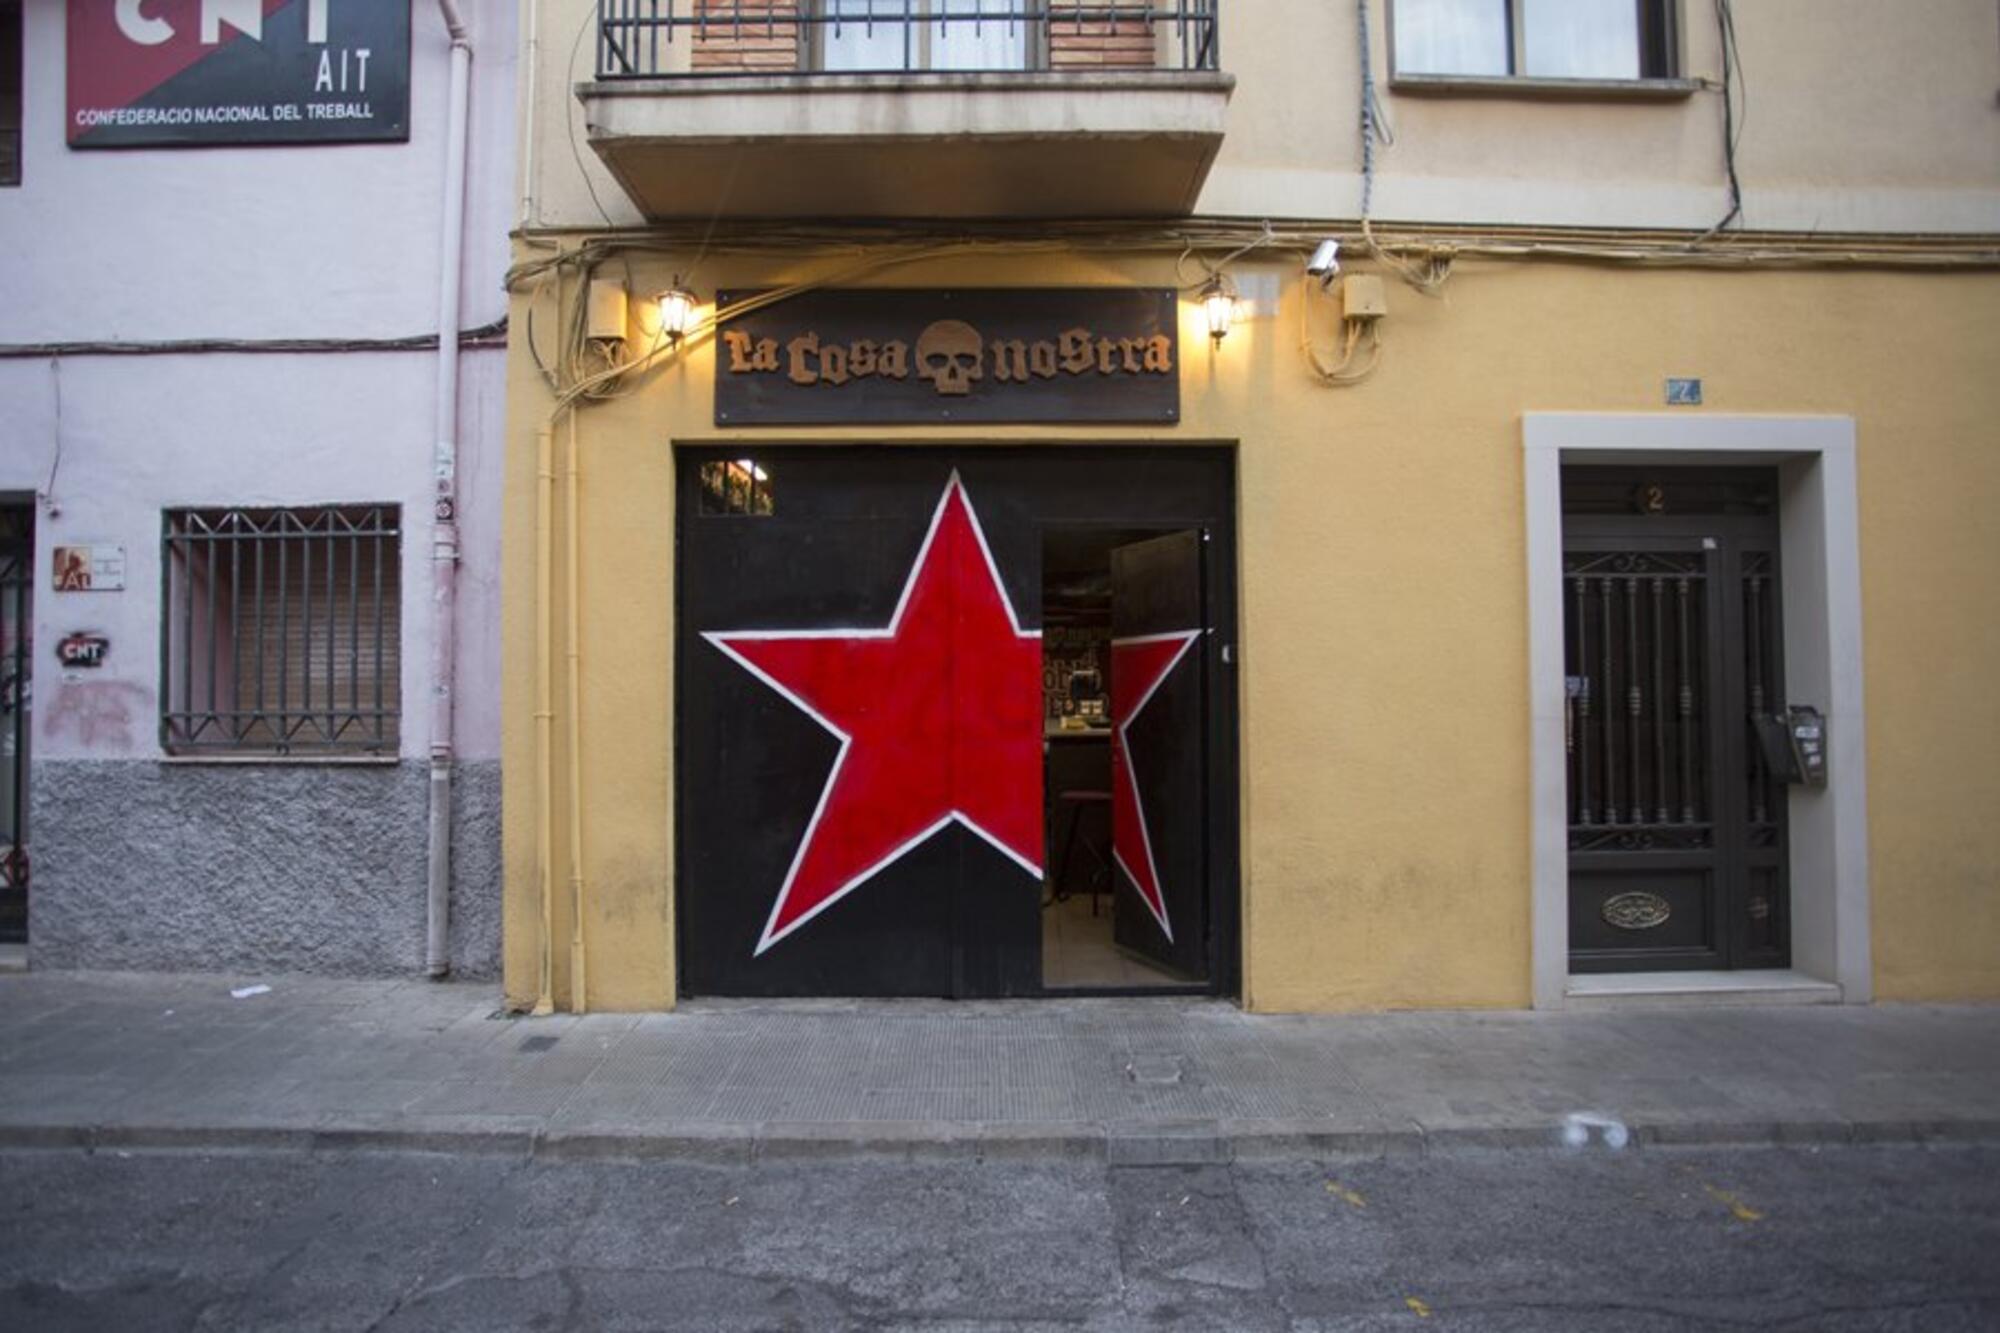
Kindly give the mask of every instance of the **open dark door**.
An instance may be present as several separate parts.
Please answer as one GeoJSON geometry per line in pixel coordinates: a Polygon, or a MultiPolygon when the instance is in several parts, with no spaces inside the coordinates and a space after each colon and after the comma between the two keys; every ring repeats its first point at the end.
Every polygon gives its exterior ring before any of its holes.
{"type": "Polygon", "coordinates": [[[1117,880],[1113,940],[1120,946],[1193,981],[1205,975],[1207,958],[1206,831],[1205,605],[1201,531],[1187,530],[1116,548],[1112,553],[1112,653],[1111,672],[1113,843],[1117,880]]]}

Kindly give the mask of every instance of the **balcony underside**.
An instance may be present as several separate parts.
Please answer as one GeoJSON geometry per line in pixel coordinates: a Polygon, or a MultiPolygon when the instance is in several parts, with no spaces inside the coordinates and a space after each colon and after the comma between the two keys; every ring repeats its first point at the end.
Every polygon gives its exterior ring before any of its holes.
{"type": "Polygon", "coordinates": [[[656,220],[716,217],[815,218],[1175,217],[1191,213],[1223,137],[1224,114],[1234,79],[1224,73],[986,74],[791,77],[739,76],[586,84],[579,88],[591,144],[643,214],[656,220]]]}

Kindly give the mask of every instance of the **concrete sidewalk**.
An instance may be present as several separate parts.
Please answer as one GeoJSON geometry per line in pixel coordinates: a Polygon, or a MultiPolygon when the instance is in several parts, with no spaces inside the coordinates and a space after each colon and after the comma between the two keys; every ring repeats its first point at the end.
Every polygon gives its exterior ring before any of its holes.
{"type": "Polygon", "coordinates": [[[502,1017],[493,984],[33,972],[0,978],[0,1147],[383,1148],[577,1156],[666,1156],[737,1161],[794,1154],[882,1153],[902,1156],[1101,1155],[1115,1162],[1209,1162],[1249,1156],[1406,1151],[1444,1147],[2000,1139],[2000,1008],[1973,1006],[1694,1008],[1579,1013],[1467,1012],[1312,1017],[1248,1015],[1226,1003],[1153,1000],[946,1002],[704,1002],[664,1015],[502,1017]],[[272,989],[240,1000],[230,990],[260,980],[272,989]]]}

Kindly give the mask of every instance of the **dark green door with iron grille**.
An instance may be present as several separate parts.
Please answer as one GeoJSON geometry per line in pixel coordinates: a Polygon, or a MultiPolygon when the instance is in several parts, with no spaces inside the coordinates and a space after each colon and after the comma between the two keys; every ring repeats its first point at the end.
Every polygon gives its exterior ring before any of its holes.
{"type": "Polygon", "coordinates": [[[1754,733],[1754,719],[1781,710],[1783,700],[1775,471],[1759,469],[1629,471],[1579,468],[1564,474],[1564,576],[1570,964],[1574,972],[1781,967],[1789,965],[1786,787],[1769,773],[1754,733]]]}
{"type": "Polygon", "coordinates": [[[31,703],[33,524],[31,507],[0,505],[0,943],[26,940],[30,860],[27,845],[28,791],[31,703]]]}

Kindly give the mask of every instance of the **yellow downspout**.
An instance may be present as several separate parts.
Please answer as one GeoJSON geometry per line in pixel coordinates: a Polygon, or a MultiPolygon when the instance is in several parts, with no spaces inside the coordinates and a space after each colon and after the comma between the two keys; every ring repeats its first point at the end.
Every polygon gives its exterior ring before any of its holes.
{"type": "Polygon", "coordinates": [[[567,739],[568,775],[567,803],[572,925],[570,952],[570,1007],[573,1013],[584,1014],[588,1008],[586,977],[584,929],[585,892],[582,844],[582,785],[580,705],[580,663],[579,454],[575,408],[569,413],[566,491],[566,561],[567,739]]]}
{"type": "Polygon", "coordinates": [[[535,573],[536,701],[534,717],[537,874],[541,913],[538,997],[532,1013],[546,1016],[554,1011],[552,967],[553,897],[552,868],[552,691],[551,568],[552,550],[553,426],[547,423],[537,432],[537,464],[535,573]]]}

